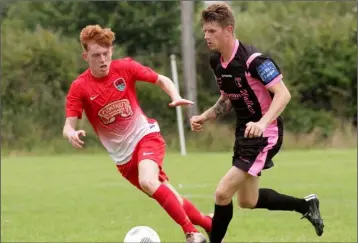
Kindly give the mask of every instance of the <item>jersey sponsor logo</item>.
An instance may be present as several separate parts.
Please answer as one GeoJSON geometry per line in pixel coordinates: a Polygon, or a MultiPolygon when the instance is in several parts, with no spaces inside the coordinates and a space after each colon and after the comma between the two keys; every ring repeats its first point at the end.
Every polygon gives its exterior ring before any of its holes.
{"type": "Polygon", "coordinates": [[[276,67],[274,63],[271,60],[267,60],[265,61],[257,67],[257,71],[260,77],[264,84],[267,84],[274,80],[280,73],[278,69],[276,67]]]}
{"type": "Polygon", "coordinates": [[[118,100],[110,103],[108,104],[100,110],[99,109],[98,115],[103,123],[106,125],[113,123],[116,119],[116,116],[120,115],[121,117],[126,118],[132,115],[133,113],[129,100],[125,99],[121,99],[123,100],[118,100]]]}
{"type": "Polygon", "coordinates": [[[247,108],[251,114],[255,114],[254,106],[254,102],[251,100],[250,100],[248,91],[245,89],[241,89],[239,93],[234,93],[226,94],[227,97],[231,100],[238,100],[242,99],[245,103],[247,107],[247,108]]]}
{"type": "Polygon", "coordinates": [[[126,87],[126,83],[124,79],[125,78],[119,78],[114,81],[114,86],[120,91],[124,91],[126,87]]]}
{"type": "Polygon", "coordinates": [[[232,75],[230,74],[222,74],[221,77],[233,78],[232,77],[232,75]]]}

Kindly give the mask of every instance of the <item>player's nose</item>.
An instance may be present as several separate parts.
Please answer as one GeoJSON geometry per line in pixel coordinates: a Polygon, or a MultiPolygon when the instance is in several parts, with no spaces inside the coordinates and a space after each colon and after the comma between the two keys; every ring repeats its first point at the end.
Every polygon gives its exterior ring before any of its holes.
{"type": "Polygon", "coordinates": [[[209,40],[210,37],[209,36],[208,32],[205,32],[204,37],[205,40],[209,40]]]}
{"type": "Polygon", "coordinates": [[[105,55],[101,55],[100,58],[100,62],[103,64],[104,63],[106,59],[105,60],[105,55]]]}

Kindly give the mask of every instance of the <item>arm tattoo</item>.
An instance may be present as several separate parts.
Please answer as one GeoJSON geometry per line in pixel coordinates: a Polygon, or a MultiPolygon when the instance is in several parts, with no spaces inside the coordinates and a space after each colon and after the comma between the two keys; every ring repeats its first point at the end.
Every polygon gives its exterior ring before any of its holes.
{"type": "Polygon", "coordinates": [[[228,111],[228,105],[226,101],[227,100],[222,100],[220,99],[213,107],[216,117],[222,116],[224,114],[228,111]]]}

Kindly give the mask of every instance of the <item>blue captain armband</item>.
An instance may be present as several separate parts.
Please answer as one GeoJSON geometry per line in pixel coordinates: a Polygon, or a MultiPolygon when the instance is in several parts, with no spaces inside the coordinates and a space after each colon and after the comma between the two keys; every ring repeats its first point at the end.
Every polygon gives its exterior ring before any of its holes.
{"type": "Polygon", "coordinates": [[[256,69],[263,83],[266,85],[268,84],[281,74],[277,67],[275,65],[271,60],[265,60],[263,63],[258,66],[257,67],[256,69]]]}

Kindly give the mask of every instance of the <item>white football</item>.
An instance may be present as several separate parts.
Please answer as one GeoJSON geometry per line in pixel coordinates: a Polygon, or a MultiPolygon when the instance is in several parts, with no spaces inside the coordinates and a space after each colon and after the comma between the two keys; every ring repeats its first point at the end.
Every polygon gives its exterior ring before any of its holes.
{"type": "Polygon", "coordinates": [[[160,243],[160,239],[159,236],[156,231],[151,228],[147,226],[137,226],[129,230],[124,239],[124,243],[160,243]]]}

